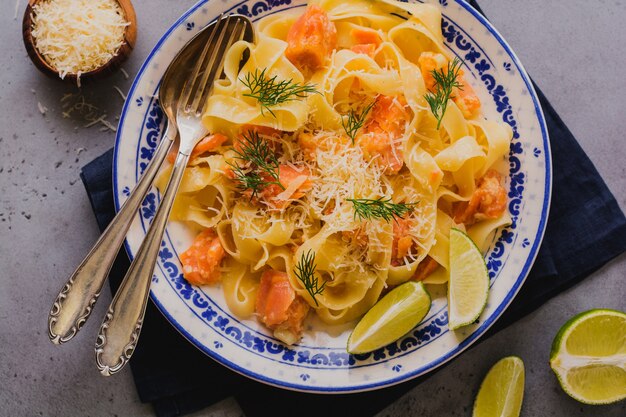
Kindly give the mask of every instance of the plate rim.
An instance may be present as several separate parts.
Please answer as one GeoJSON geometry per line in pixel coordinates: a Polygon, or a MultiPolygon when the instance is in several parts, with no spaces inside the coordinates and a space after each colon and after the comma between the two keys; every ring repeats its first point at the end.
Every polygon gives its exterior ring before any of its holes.
{"type": "MultiPolygon", "coordinates": [[[[188,342],[220,365],[248,378],[279,388],[300,392],[330,394],[355,393],[380,389],[408,381],[433,371],[461,354],[485,334],[508,308],[525,282],[536,259],[543,240],[549,215],[552,195],[552,154],[546,120],[532,81],[518,57],[508,43],[495,27],[479,12],[465,0],[453,0],[480,22],[490,33],[510,57],[530,94],[534,106],[535,114],[539,123],[545,154],[545,171],[544,192],[540,218],[536,235],[523,267],[514,284],[496,310],[469,336],[444,355],[421,367],[401,375],[378,382],[361,384],[347,387],[313,387],[267,377],[245,368],[217,354],[194,338],[175,318],[170,315],[151,289],[150,298],[156,307],[177,332],[183,336],[188,342]]],[[[194,12],[203,5],[211,3],[215,0],[199,0],[183,13],[162,35],[146,57],[132,82],[127,97],[132,97],[147,66],[166,40],[194,12]]],[[[112,175],[114,206],[116,213],[120,208],[117,168],[122,130],[118,128],[115,139],[112,166],[112,175]]],[[[122,108],[118,127],[123,125],[131,100],[126,100],[122,108]]],[[[127,238],[124,242],[125,250],[131,262],[134,257],[127,238]]]]}

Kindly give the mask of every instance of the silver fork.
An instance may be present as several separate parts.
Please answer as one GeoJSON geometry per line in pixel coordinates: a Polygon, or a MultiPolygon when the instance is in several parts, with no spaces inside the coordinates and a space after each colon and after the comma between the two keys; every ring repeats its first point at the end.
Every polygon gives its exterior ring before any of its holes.
{"type": "Polygon", "coordinates": [[[166,187],[159,207],[141,246],[112,302],[100,328],[96,342],[96,364],[101,373],[106,376],[112,375],[124,367],[132,355],[137,344],[143,321],[151,282],[165,227],[186,166],[193,148],[207,133],[201,121],[202,111],[207,98],[211,91],[214,79],[220,76],[223,70],[225,53],[232,44],[242,38],[247,28],[251,28],[251,22],[243,16],[231,15],[221,19],[215,27],[218,38],[214,43],[207,43],[195,65],[193,73],[186,83],[178,103],[177,114],[180,142],[178,154],[168,183],[166,187]]]}

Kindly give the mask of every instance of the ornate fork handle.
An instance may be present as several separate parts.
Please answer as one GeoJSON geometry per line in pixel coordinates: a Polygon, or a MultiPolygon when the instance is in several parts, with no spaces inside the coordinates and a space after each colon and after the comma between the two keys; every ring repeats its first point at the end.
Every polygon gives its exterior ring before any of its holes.
{"type": "Polygon", "coordinates": [[[172,134],[170,135],[169,124],[164,137],[160,142],[151,161],[130,196],[125,202],[116,216],[103,233],[91,250],[65,284],[55,300],[48,317],[48,332],[51,341],[56,344],[65,343],[74,337],[91,314],[92,308],[99,296],[103,285],[133,219],[167,154],[172,141],[176,136],[176,127],[172,128],[172,134]]]}
{"type": "Polygon", "coordinates": [[[159,207],[141,246],[112,302],[100,328],[96,342],[96,364],[101,373],[106,376],[115,374],[128,362],[136,347],[143,322],[151,281],[160,248],[163,235],[168,218],[187,163],[190,155],[179,152],[169,181],[159,207]]]}

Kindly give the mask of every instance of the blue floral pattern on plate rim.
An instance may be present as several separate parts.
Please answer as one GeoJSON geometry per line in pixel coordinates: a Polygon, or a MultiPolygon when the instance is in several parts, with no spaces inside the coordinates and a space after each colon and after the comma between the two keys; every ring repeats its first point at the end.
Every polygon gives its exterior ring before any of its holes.
{"type": "MultiPolygon", "coordinates": [[[[254,328],[239,321],[225,309],[216,304],[203,289],[190,286],[182,279],[176,252],[169,228],[163,244],[153,286],[158,286],[164,280],[188,309],[210,329],[221,334],[219,340],[204,340],[207,334],[202,334],[200,341],[181,321],[180,314],[171,314],[161,298],[152,290],[152,299],[163,313],[181,333],[205,353],[234,370],[264,382],[286,388],[319,392],[354,391],[373,389],[397,383],[425,373],[457,355],[487,330],[508,305],[521,286],[535,257],[544,230],[549,206],[551,179],[549,146],[545,124],[538,101],[528,77],[519,62],[506,43],[484,18],[462,0],[442,3],[444,16],[442,28],[445,39],[451,50],[465,61],[472,75],[483,83],[502,120],[510,125],[514,132],[514,140],[510,148],[509,209],[513,217],[513,224],[501,232],[493,244],[486,259],[493,287],[507,261],[520,233],[521,213],[525,206],[524,192],[528,187],[525,154],[532,154],[536,160],[543,154],[544,189],[540,217],[534,237],[524,233],[522,248],[529,247],[529,237],[532,243],[517,279],[509,279],[512,284],[506,294],[493,311],[455,346],[443,350],[440,356],[417,367],[412,363],[395,364],[392,369],[387,362],[405,357],[413,358],[418,350],[448,333],[446,309],[440,306],[415,329],[402,339],[384,348],[366,355],[351,356],[343,349],[304,345],[285,347],[258,327],[254,328]],[[494,74],[495,64],[476,40],[446,13],[452,2],[462,13],[467,13],[488,31],[482,35],[496,40],[506,55],[507,63],[512,62],[519,71],[510,73],[510,65],[497,64],[513,76],[521,78],[534,107],[535,122],[542,133],[531,147],[522,143],[514,110],[505,83],[498,83],[501,74],[494,74]],[[238,358],[231,360],[217,353],[217,349],[224,350],[227,344],[234,349],[240,349],[277,364],[298,368],[288,376],[272,377],[251,368],[251,363],[239,363],[238,358]],[[367,371],[359,382],[342,386],[328,386],[323,374],[311,375],[311,371],[336,371],[353,372],[359,368],[383,369],[383,376],[369,376],[375,371],[367,371]],[[301,368],[308,368],[307,374],[300,373],[301,368]]],[[[138,73],[124,107],[116,140],[114,167],[114,193],[116,208],[120,207],[120,201],[127,193],[126,188],[133,185],[151,157],[163,128],[163,115],[155,98],[158,82],[149,79],[147,88],[153,88],[152,94],[145,95],[138,91],[149,65],[171,35],[181,30],[204,26],[193,20],[204,18],[204,24],[209,21],[207,4],[216,2],[204,0],[198,3],[182,16],[165,34],[157,44],[138,73]],[[117,174],[127,161],[121,161],[119,153],[130,103],[140,108],[146,96],[147,101],[139,128],[134,165],[134,178],[121,177],[117,174]]],[[[287,0],[269,0],[258,2],[238,2],[227,11],[235,11],[256,19],[275,12],[301,6],[303,2],[287,0]]],[[[141,228],[135,234],[145,233],[160,196],[153,190],[144,203],[140,212],[141,228]]],[[[137,246],[130,244],[131,232],[125,247],[130,255],[137,246]]]]}

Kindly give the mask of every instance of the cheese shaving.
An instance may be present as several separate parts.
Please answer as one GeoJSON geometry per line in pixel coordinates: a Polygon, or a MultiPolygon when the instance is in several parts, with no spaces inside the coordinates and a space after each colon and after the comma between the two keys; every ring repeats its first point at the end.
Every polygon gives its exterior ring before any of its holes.
{"type": "Polygon", "coordinates": [[[68,74],[75,74],[80,79],[80,74],[100,68],[118,54],[119,48],[123,45],[125,27],[130,24],[124,18],[122,9],[115,0],[51,0],[37,3],[33,8],[32,19],[33,23],[32,34],[37,49],[48,63],[57,70],[62,79],[68,74]]]}
{"type": "Polygon", "coordinates": [[[285,201],[289,199],[303,183],[307,181],[308,177],[307,175],[301,175],[291,182],[287,188],[275,197],[276,200],[280,200],[285,201]]]}
{"type": "Polygon", "coordinates": [[[125,101],[127,97],[122,91],[119,87],[115,86],[112,87],[117,91],[124,101],[125,101]]]}
{"type": "Polygon", "coordinates": [[[45,115],[48,109],[40,102],[37,103],[39,111],[42,115],[45,115]]]}
{"type": "Polygon", "coordinates": [[[14,12],[14,16],[13,19],[16,20],[17,20],[19,8],[21,1],[22,0],[16,0],[15,8],[14,12]]]}
{"type": "Polygon", "coordinates": [[[350,204],[345,201],[349,198],[376,198],[385,195],[381,182],[383,171],[378,165],[364,160],[361,148],[338,144],[327,150],[319,148],[315,151],[317,163],[313,188],[311,192],[311,205],[314,212],[325,221],[332,231],[352,230],[357,227],[358,223],[354,218],[354,212],[350,204]]]}
{"type": "Polygon", "coordinates": [[[82,126],[88,128],[98,124],[102,126],[101,130],[105,131],[108,130],[115,132],[117,129],[106,119],[107,115],[101,111],[98,107],[88,102],[82,94],[77,94],[67,93],[60,100],[62,108],[62,118],[72,118],[72,116],[88,123],[82,126]]]}

